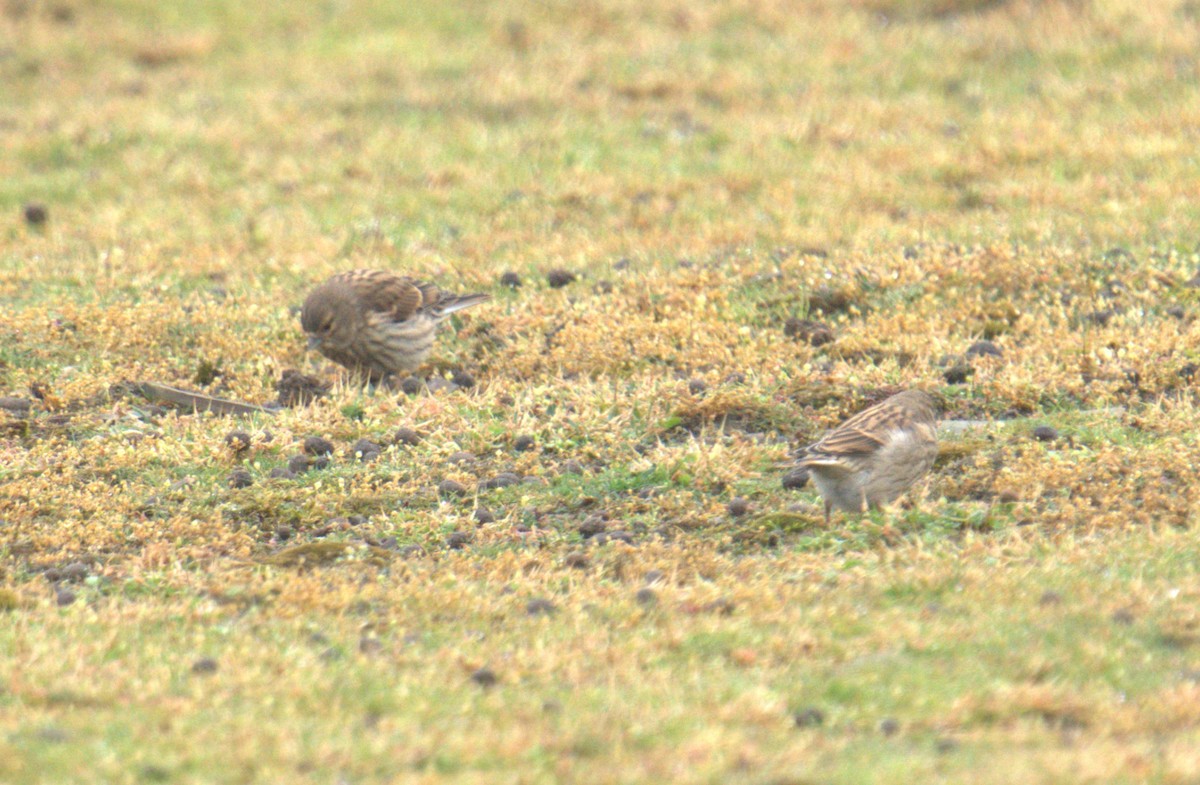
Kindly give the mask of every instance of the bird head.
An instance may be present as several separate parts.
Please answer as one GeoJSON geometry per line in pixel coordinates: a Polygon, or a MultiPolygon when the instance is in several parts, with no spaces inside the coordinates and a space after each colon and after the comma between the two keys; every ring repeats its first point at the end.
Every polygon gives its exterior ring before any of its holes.
{"type": "Polygon", "coordinates": [[[301,312],[301,324],[308,337],[308,348],[318,350],[343,350],[353,343],[360,329],[364,316],[358,299],[349,287],[335,283],[326,283],[313,290],[306,299],[301,312]]]}

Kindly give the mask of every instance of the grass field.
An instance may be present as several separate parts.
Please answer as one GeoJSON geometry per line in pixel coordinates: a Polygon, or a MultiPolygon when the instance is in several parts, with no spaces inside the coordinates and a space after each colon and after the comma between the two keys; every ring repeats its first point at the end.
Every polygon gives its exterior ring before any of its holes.
{"type": "Polygon", "coordinates": [[[345,2],[292,3],[0,0],[0,478],[0,782],[930,783],[1200,783],[1200,552],[1196,373],[1200,370],[1200,29],[1195,1],[814,0],[810,2],[345,2]],[[402,270],[493,301],[453,317],[414,393],[363,390],[305,347],[296,309],[314,283],[353,266],[402,270]],[[813,489],[783,487],[789,452],[890,391],[911,385],[937,392],[948,422],[935,472],[895,510],[824,521],[813,489]],[[313,403],[238,418],[173,409],[138,393],[144,381],[265,405],[288,368],[316,376],[331,388],[313,403]]]}

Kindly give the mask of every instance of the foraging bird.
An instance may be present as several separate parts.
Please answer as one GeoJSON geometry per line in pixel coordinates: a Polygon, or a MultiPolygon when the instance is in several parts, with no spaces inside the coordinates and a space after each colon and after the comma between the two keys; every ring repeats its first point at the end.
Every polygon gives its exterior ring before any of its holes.
{"type": "Polygon", "coordinates": [[[353,270],[336,275],[312,290],[306,299],[301,314],[302,327],[308,336],[308,348],[317,350],[333,361],[367,377],[371,381],[379,381],[390,373],[415,370],[430,352],[438,323],[452,313],[486,301],[491,296],[483,294],[459,296],[443,293],[433,284],[379,270],[353,270]]]}
{"type": "Polygon", "coordinates": [[[810,476],[824,500],[826,525],[833,507],[848,512],[864,512],[895,500],[930,470],[937,455],[937,405],[930,396],[920,390],[908,390],[892,396],[852,417],[806,450],[798,465],[807,468],[810,476]]]}

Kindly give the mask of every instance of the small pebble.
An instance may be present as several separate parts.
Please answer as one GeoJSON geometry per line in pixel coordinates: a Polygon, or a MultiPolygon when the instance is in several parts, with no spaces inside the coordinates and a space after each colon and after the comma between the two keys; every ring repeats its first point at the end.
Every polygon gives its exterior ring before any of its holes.
{"type": "Polygon", "coordinates": [[[400,382],[400,388],[402,392],[410,396],[414,396],[420,393],[425,387],[425,383],[421,380],[413,376],[409,376],[400,382]]]}
{"type": "Polygon", "coordinates": [[[56,604],[61,607],[73,604],[76,600],[76,596],[74,592],[65,588],[59,588],[56,592],[56,604]]]}
{"type": "Polygon", "coordinates": [[[1043,425],[1035,428],[1032,434],[1033,438],[1038,441],[1045,442],[1055,441],[1058,437],[1058,433],[1056,429],[1052,427],[1043,425]]]}
{"type": "Polygon", "coordinates": [[[319,436],[309,436],[304,440],[302,449],[305,454],[311,456],[332,454],[334,450],[334,444],[329,440],[319,436]]]}
{"type": "Polygon", "coordinates": [[[790,490],[803,488],[808,484],[809,478],[809,470],[805,467],[799,467],[788,471],[781,477],[781,484],[784,489],[790,490]]]}
{"type": "Polygon", "coordinates": [[[473,540],[472,535],[468,532],[460,531],[456,531],[451,533],[445,538],[445,543],[448,548],[452,550],[460,550],[466,547],[473,540]]]}
{"type": "Polygon", "coordinates": [[[48,211],[45,205],[38,203],[27,203],[23,209],[23,215],[26,222],[32,226],[41,226],[45,224],[48,219],[48,211]]]}
{"type": "Polygon", "coordinates": [[[482,687],[488,688],[494,686],[498,681],[497,675],[490,669],[485,666],[474,671],[471,675],[471,680],[482,687]]]}
{"type": "Polygon", "coordinates": [[[491,523],[495,521],[495,517],[491,511],[486,508],[478,508],[474,511],[473,516],[476,522],[481,525],[491,523]]]}
{"type": "Polygon", "coordinates": [[[294,474],[300,474],[308,471],[310,467],[310,461],[307,455],[299,454],[289,458],[287,464],[287,469],[294,474]]]}
{"type": "Polygon", "coordinates": [[[750,509],[750,503],[744,497],[736,497],[727,504],[727,509],[730,515],[734,517],[741,517],[747,514],[750,509]]]}
{"type": "Polygon", "coordinates": [[[251,438],[249,434],[243,431],[233,431],[224,436],[224,441],[227,447],[235,453],[241,453],[248,449],[251,445],[251,438]]]}
{"type": "Polygon", "coordinates": [[[520,435],[513,442],[513,448],[515,451],[522,452],[532,450],[535,446],[535,441],[533,437],[528,435],[520,435]]]}
{"type": "Polygon", "coordinates": [[[408,446],[414,446],[420,443],[422,437],[412,428],[403,427],[398,429],[393,437],[393,443],[408,446]]]}
{"type": "Polygon", "coordinates": [[[447,479],[438,484],[438,493],[443,496],[461,496],[467,493],[466,487],[453,480],[447,479]]]}
{"type": "Polygon", "coordinates": [[[382,452],[382,447],[378,444],[368,439],[363,438],[356,441],[348,450],[348,455],[361,462],[370,462],[377,458],[382,452]]]}
{"type": "Polygon", "coordinates": [[[544,615],[552,615],[558,610],[553,602],[543,598],[535,598],[528,601],[526,605],[526,613],[531,616],[544,615]]]}
{"type": "Polygon", "coordinates": [[[473,388],[476,384],[475,378],[467,370],[459,369],[452,374],[452,382],[459,387],[466,389],[473,388]]]}
{"type": "Polygon", "coordinates": [[[499,284],[513,289],[518,288],[522,286],[522,281],[520,277],[516,272],[510,271],[506,271],[499,277],[499,284]]]}
{"type": "Polygon", "coordinates": [[[825,717],[824,712],[818,708],[810,707],[797,712],[793,716],[795,726],[799,728],[808,728],[817,727],[823,724],[825,717]]]}
{"type": "Polygon", "coordinates": [[[635,594],[635,601],[640,605],[647,607],[656,605],[658,602],[658,594],[654,589],[647,587],[642,587],[635,594]]]}
{"type": "Polygon", "coordinates": [[[204,657],[193,662],[191,669],[194,674],[201,675],[208,675],[217,672],[218,668],[218,663],[214,658],[208,657],[204,657]]]}
{"type": "Polygon", "coordinates": [[[229,473],[227,481],[230,488],[238,489],[250,487],[253,483],[253,478],[250,472],[244,469],[237,469],[229,473]]]}

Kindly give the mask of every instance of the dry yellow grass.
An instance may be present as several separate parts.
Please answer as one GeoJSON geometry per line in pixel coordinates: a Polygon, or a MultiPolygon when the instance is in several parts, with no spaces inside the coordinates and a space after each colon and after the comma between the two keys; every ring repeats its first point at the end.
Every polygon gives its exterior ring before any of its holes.
{"type": "Polygon", "coordinates": [[[589,3],[276,5],[32,2],[0,2],[0,170],[0,397],[0,467],[0,768],[0,780],[419,782],[1189,782],[1197,777],[1196,616],[1197,311],[1196,9],[1185,3],[868,0],[851,3],[589,3]],[[314,282],[355,266],[394,268],[495,299],[447,324],[427,373],[442,390],[362,391],[305,349],[294,309],[314,282]],[[779,485],[788,451],[899,386],[938,391],[952,420],[934,476],[899,510],[823,527],[813,492],[779,485]],[[136,395],[126,383],[148,380],[265,405],[286,368],[314,374],[333,388],[313,404],[240,419],[173,411],[136,395]],[[312,436],[332,443],[329,465],[289,474],[312,436]],[[561,289],[547,283],[556,268],[579,276],[561,289]],[[362,438],[381,447],[377,456],[352,454],[362,438]]]}

